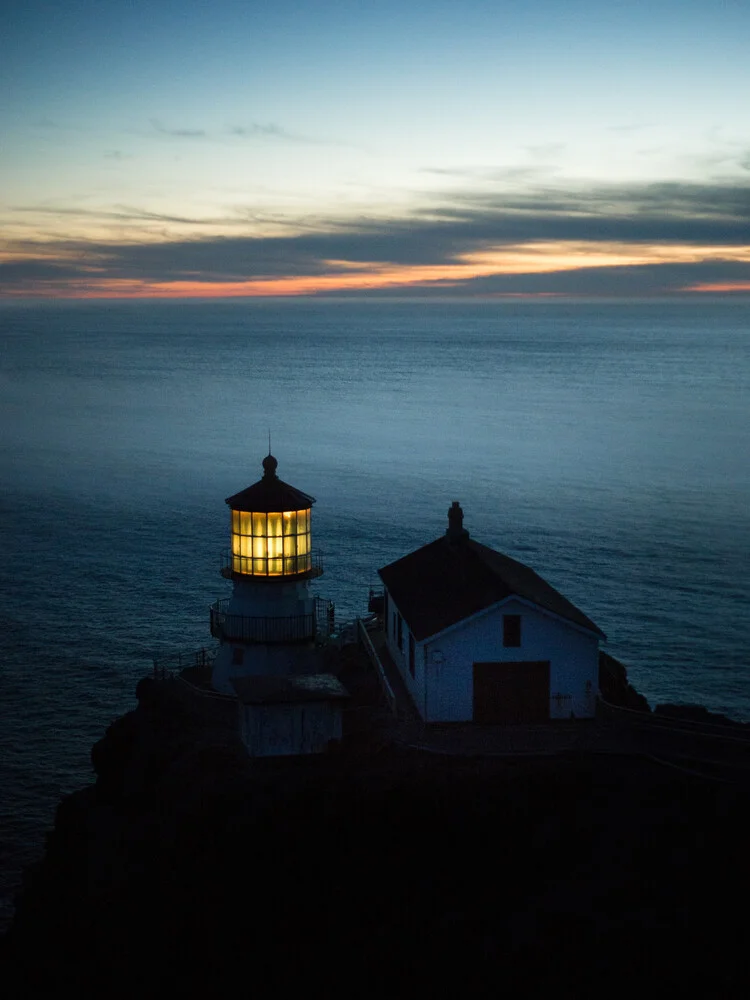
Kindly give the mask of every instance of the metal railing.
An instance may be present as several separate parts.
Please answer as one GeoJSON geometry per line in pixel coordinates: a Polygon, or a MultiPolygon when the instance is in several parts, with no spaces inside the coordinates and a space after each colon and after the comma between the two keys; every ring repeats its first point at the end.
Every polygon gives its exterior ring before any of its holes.
{"type": "Polygon", "coordinates": [[[387,706],[392,715],[397,715],[397,705],[394,693],[381,661],[369,635],[365,622],[361,618],[357,620],[358,639],[363,646],[375,670],[387,706]]]}
{"type": "Polygon", "coordinates": [[[600,695],[597,699],[598,718],[610,721],[620,721],[644,730],[688,733],[700,737],[733,743],[750,743],[750,731],[741,724],[729,724],[709,723],[657,713],[636,710],[608,702],[600,695]]]}
{"type": "Polygon", "coordinates": [[[334,607],[331,601],[316,597],[314,611],[302,615],[286,616],[247,616],[228,613],[230,599],[217,600],[210,608],[210,629],[212,636],[222,641],[237,641],[249,643],[277,643],[309,641],[332,634],[334,624],[334,607]]]}
{"type": "Polygon", "coordinates": [[[162,679],[179,674],[184,668],[195,668],[209,672],[218,650],[213,647],[203,647],[197,650],[167,654],[153,659],[154,678],[162,679]]]}

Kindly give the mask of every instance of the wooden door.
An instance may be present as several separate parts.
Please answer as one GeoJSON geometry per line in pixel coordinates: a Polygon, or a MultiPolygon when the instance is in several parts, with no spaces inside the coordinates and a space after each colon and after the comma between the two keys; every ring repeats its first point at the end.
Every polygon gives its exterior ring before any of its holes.
{"type": "Polygon", "coordinates": [[[549,661],[515,661],[511,662],[482,662],[473,664],[473,717],[475,722],[483,724],[535,723],[549,721],[550,669],[549,661]]]}

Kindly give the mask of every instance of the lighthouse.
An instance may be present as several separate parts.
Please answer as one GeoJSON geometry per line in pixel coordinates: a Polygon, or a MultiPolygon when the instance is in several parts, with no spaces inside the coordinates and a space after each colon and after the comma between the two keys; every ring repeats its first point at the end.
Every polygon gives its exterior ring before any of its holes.
{"type": "Polygon", "coordinates": [[[263,476],[259,481],[225,500],[231,511],[230,548],[222,560],[221,575],[234,583],[231,598],[218,601],[210,608],[211,634],[221,642],[212,672],[212,686],[220,693],[233,694],[239,678],[296,675],[316,672],[315,638],[327,631],[333,606],[310,593],[310,581],[322,574],[322,567],[311,546],[311,510],[316,499],[277,477],[278,461],[269,453],[263,460],[263,476]]]}

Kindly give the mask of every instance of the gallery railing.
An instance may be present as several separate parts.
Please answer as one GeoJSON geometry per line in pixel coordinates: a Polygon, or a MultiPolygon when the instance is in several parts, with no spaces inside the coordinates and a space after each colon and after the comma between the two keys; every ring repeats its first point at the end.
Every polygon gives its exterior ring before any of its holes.
{"type": "Polygon", "coordinates": [[[319,639],[332,634],[334,626],[334,608],[332,602],[316,597],[314,611],[306,614],[290,616],[248,616],[233,614],[228,611],[230,599],[218,600],[210,609],[210,629],[212,636],[224,642],[273,643],[308,641],[319,639]]]}

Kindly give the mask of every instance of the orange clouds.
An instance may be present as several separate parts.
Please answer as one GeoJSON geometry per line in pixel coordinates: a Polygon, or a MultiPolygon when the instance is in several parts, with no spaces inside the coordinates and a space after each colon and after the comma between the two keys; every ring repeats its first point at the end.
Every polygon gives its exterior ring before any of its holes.
{"type": "MultiPolygon", "coordinates": [[[[476,278],[549,274],[587,269],[634,267],[652,265],[721,262],[750,263],[750,246],[699,246],[675,243],[656,245],[617,242],[569,241],[539,241],[459,254],[452,263],[433,265],[414,265],[332,259],[322,262],[331,270],[315,274],[230,280],[163,279],[106,277],[106,265],[81,265],[76,276],[42,278],[6,288],[5,296],[32,296],[62,298],[107,298],[272,297],[312,295],[350,291],[365,294],[370,290],[403,289],[425,290],[431,287],[460,287],[463,283],[476,278]]],[[[739,280],[696,284],[682,287],[680,291],[730,292],[750,290],[750,283],[739,280]]]]}
{"type": "Polygon", "coordinates": [[[686,292],[698,292],[719,294],[737,292],[750,292],[750,281],[737,281],[733,282],[716,282],[712,283],[706,282],[684,287],[680,290],[686,292]]]}
{"type": "Polygon", "coordinates": [[[586,241],[560,241],[556,242],[538,242],[496,250],[476,252],[463,257],[467,264],[478,266],[483,274],[519,274],[546,273],[590,268],[696,263],[714,260],[750,263],[750,246],[701,246],[672,244],[660,245],[614,242],[606,243],[586,241]]]}

